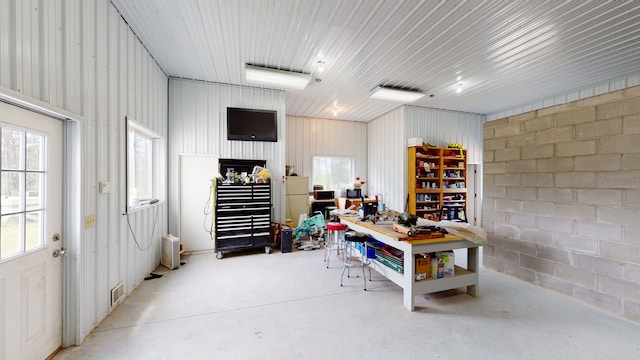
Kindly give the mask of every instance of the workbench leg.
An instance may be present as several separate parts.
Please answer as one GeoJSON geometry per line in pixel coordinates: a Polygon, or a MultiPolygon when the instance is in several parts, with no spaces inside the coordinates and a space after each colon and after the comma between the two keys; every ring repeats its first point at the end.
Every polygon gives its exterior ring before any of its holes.
{"type": "Polygon", "coordinates": [[[415,271],[414,267],[413,254],[409,254],[405,253],[405,256],[403,262],[404,267],[403,276],[403,298],[404,306],[410,311],[414,311],[415,307],[414,301],[415,299],[413,291],[413,279],[415,271]]]}
{"type": "Polygon", "coordinates": [[[409,310],[410,311],[414,311],[414,297],[411,290],[409,289],[404,289],[403,292],[403,299],[405,308],[409,310]]]}
{"type": "Polygon", "coordinates": [[[479,247],[472,247],[467,249],[468,255],[467,253],[468,263],[468,270],[473,272],[475,275],[475,285],[467,286],[467,294],[468,294],[474,297],[477,297],[479,293],[479,247]]]}

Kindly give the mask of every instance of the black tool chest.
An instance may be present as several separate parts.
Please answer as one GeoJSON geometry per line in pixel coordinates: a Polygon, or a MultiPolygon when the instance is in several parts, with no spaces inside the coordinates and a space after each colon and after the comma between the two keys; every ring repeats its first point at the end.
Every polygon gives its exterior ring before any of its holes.
{"type": "Polygon", "coordinates": [[[224,251],[264,247],[266,253],[270,253],[271,235],[271,188],[269,183],[253,184],[218,184],[216,189],[215,244],[218,259],[222,258],[224,251]]]}

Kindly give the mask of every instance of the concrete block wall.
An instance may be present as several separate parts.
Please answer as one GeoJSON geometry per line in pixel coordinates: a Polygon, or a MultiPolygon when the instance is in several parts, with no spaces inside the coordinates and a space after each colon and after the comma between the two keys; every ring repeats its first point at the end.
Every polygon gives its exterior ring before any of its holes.
{"type": "Polygon", "coordinates": [[[640,86],[622,90],[484,123],[484,178],[483,227],[491,234],[483,252],[485,266],[537,285],[557,291],[600,308],[640,322],[640,86]]]}

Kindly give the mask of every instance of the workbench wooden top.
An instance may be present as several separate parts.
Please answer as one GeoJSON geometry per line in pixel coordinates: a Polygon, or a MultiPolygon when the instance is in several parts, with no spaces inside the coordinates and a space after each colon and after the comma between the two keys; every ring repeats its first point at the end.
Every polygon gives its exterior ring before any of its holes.
{"type": "Polygon", "coordinates": [[[400,241],[405,241],[414,244],[421,244],[445,242],[456,241],[461,241],[466,240],[459,236],[449,234],[445,234],[444,237],[423,239],[413,238],[393,230],[394,221],[379,221],[374,224],[369,221],[360,221],[358,215],[340,215],[340,219],[348,223],[352,223],[382,234],[400,241]]]}

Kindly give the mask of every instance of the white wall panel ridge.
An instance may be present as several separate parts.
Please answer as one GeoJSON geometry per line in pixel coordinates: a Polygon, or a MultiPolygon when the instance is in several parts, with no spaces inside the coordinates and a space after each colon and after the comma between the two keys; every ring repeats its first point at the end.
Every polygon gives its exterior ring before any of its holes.
{"type": "Polygon", "coordinates": [[[407,193],[407,184],[406,177],[407,171],[405,129],[405,112],[404,107],[399,107],[367,123],[367,132],[368,144],[367,148],[368,164],[368,178],[372,195],[380,194],[389,209],[404,212],[407,193]]]}
{"type": "MultiPolygon", "coordinates": [[[[281,91],[172,78],[169,82],[169,175],[170,231],[175,234],[179,234],[179,169],[178,158],[180,154],[203,154],[218,155],[223,158],[252,159],[266,160],[272,179],[273,221],[284,221],[284,186],[283,177],[285,172],[286,114],[284,92],[281,91]],[[270,110],[277,110],[277,128],[278,142],[236,141],[227,141],[227,124],[226,119],[227,107],[270,110]]],[[[217,169],[212,169],[212,178],[217,173],[217,169]]]]}
{"type": "Polygon", "coordinates": [[[354,158],[354,172],[364,177],[367,172],[367,144],[366,123],[322,118],[316,118],[293,116],[287,116],[287,144],[286,148],[287,154],[286,158],[287,164],[293,166],[295,172],[300,176],[312,176],[312,160],[314,156],[341,156],[354,158]]]}
{"type": "Polygon", "coordinates": [[[579,88],[569,92],[560,93],[543,99],[538,101],[507,109],[497,112],[487,114],[487,121],[491,121],[532,111],[552,106],[566,104],[577,100],[586,99],[591,97],[608,93],[640,85],[640,74],[635,74],[625,77],[607,81],[594,85],[579,88]]]}
{"type": "MultiPolygon", "coordinates": [[[[124,168],[125,144],[125,118],[129,116],[166,138],[168,131],[168,81],[164,73],[109,0],[84,0],[26,1],[0,0],[0,86],[22,95],[26,103],[47,104],[70,114],[69,118],[77,120],[66,138],[67,163],[78,162],[78,191],[68,203],[77,204],[77,209],[68,208],[66,229],[77,229],[82,241],[68,244],[76,259],[68,265],[67,284],[67,303],[63,333],[63,346],[78,344],[113,310],[109,300],[110,289],[120,282],[124,282],[127,295],[158,265],[160,237],[167,231],[167,214],[161,205],[155,228],[152,224],[155,213],[140,212],[136,223],[137,237],[153,240],[153,246],[146,252],[136,250],[126,222],[121,214],[124,207],[126,183],[124,168]],[[100,181],[111,182],[111,192],[100,194],[96,188],[100,181]],[[83,218],[95,215],[95,227],[84,227],[83,218]]],[[[166,165],[160,169],[161,191],[166,193],[166,165]]],[[[166,142],[161,145],[159,164],[166,164],[166,142]]]]}
{"type": "Polygon", "coordinates": [[[439,147],[445,147],[450,143],[458,143],[463,145],[467,150],[469,163],[481,163],[483,151],[483,130],[482,126],[486,117],[482,114],[436,109],[414,106],[405,106],[406,135],[406,139],[414,137],[421,137],[423,141],[439,147]]]}

